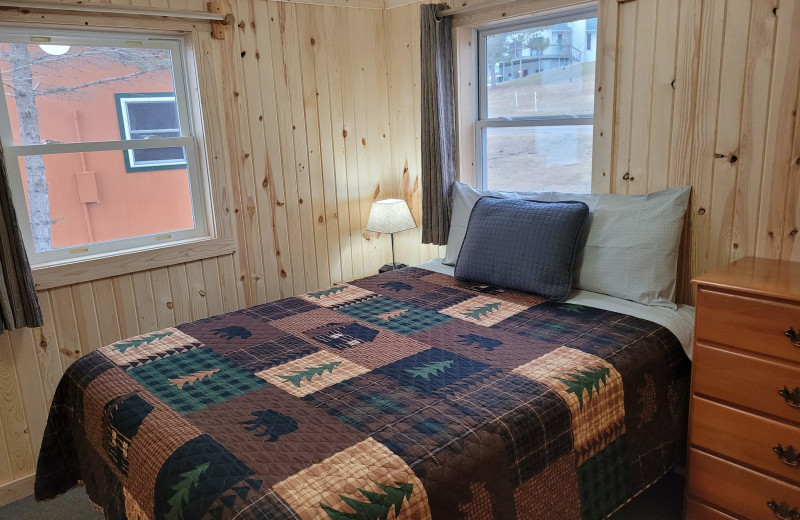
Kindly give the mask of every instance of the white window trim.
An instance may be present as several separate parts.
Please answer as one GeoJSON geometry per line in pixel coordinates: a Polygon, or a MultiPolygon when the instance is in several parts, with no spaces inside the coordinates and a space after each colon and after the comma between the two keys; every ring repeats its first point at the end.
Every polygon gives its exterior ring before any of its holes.
{"type": "MultiPolygon", "coordinates": [[[[91,46],[110,46],[169,49],[172,55],[173,77],[182,137],[95,142],[42,144],[22,146],[14,144],[5,96],[0,96],[0,136],[4,145],[4,150],[14,204],[18,212],[18,220],[38,289],[53,287],[101,277],[89,275],[97,272],[93,266],[109,272],[106,276],[166,265],[211,256],[208,242],[214,242],[216,251],[221,255],[236,249],[232,239],[222,240],[217,239],[209,190],[208,166],[200,160],[200,145],[194,134],[195,125],[189,107],[191,98],[188,90],[184,47],[186,43],[184,36],[166,37],[154,37],[133,33],[86,33],[82,28],[63,31],[46,28],[9,28],[1,27],[0,35],[4,41],[19,43],[41,43],[31,40],[31,36],[47,37],[52,44],[91,46]],[[31,230],[19,164],[20,156],[119,150],[171,147],[184,147],[190,180],[190,188],[195,225],[193,229],[175,231],[59,249],[44,253],[37,253],[33,247],[31,230]],[[109,264],[118,258],[124,265],[117,269],[111,269],[109,264]]],[[[196,116],[201,118],[198,106],[196,116]]]]}
{"type": "MultiPolygon", "coordinates": [[[[119,101],[121,110],[120,116],[123,122],[123,127],[125,134],[125,140],[135,140],[132,135],[137,132],[144,133],[146,131],[133,131],[130,127],[130,116],[128,110],[129,104],[141,104],[159,102],[177,102],[176,96],[155,96],[137,97],[131,96],[129,97],[120,97],[119,101]]],[[[179,166],[188,166],[185,152],[183,159],[169,160],[136,161],[133,148],[126,151],[131,168],[146,171],[148,167],[179,166]]],[[[180,128],[152,130],[148,132],[180,132],[180,128]]]]}
{"type": "Polygon", "coordinates": [[[527,16],[523,19],[508,23],[492,24],[486,27],[479,27],[473,30],[473,38],[477,43],[477,62],[474,67],[475,72],[474,85],[476,86],[474,100],[474,156],[473,161],[475,172],[474,178],[477,187],[485,190],[488,186],[488,173],[485,143],[487,128],[566,126],[594,125],[594,114],[585,114],[545,116],[507,117],[489,118],[487,104],[484,99],[487,93],[486,76],[485,37],[495,34],[503,33],[538,25],[549,25],[599,16],[596,3],[572,9],[549,13],[527,16]]]}

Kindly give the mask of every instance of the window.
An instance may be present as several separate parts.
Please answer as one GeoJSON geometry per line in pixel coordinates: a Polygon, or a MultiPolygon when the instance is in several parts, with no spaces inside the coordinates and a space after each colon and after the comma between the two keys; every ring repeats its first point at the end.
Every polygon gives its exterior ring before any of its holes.
{"type": "Polygon", "coordinates": [[[32,33],[7,29],[0,32],[0,70],[5,95],[0,103],[0,131],[13,197],[27,251],[33,267],[43,267],[191,242],[212,236],[205,185],[192,123],[193,115],[187,97],[187,81],[184,70],[184,41],[180,38],[150,38],[139,35],[97,34],[74,31],[32,33]]]}
{"type": "MultiPolygon", "coordinates": [[[[115,96],[122,139],[144,139],[174,137],[180,137],[180,127],[176,99],[171,93],[151,94],[147,93],[137,94],[126,93],[126,94],[117,93],[115,96]]],[[[187,166],[183,147],[166,148],[129,150],[125,154],[125,163],[127,172],[150,170],[173,169],[179,166],[187,166]]]]}
{"type": "Polygon", "coordinates": [[[595,52],[592,48],[589,30],[596,31],[596,8],[586,8],[564,15],[534,18],[528,21],[478,31],[478,74],[483,80],[479,82],[477,120],[475,124],[476,166],[484,188],[510,191],[545,191],[590,192],[595,74],[595,52]]]}

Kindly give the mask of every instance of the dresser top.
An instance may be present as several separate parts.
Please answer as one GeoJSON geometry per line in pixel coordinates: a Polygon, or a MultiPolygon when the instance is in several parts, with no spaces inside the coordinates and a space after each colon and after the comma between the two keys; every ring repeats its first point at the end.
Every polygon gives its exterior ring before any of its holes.
{"type": "Polygon", "coordinates": [[[800,263],[759,258],[747,257],[699,276],[692,280],[693,284],[747,292],[764,296],[790,300],[800,301],[800,263]]]}

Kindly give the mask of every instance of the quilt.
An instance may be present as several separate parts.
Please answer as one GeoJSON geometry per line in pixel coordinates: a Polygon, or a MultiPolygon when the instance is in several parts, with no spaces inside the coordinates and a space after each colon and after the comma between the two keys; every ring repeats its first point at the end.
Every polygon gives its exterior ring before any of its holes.
{"type": "Polygon", "coordinates": [[[624,314],[567,303],[550,303],[531,295],[459,282],[450,276],[417,268],[406,268],[115,342],[83,357],[69,367],[55,392],[38,461],[35,490],[37,500],[50,499],[80,484],[108,519],[148,520],[301,519],[341,520],[434,519],[603,519],[670,469],[683,450],[687,416],[690,364],[675,336],[660,325],[624,314]]]}

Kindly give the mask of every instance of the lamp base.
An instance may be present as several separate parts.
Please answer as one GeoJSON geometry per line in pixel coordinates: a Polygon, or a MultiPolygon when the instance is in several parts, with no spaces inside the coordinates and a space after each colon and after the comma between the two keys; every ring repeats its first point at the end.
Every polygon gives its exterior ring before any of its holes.
{"type": "Polygon", "coordinates": [[[394,266],[391,264],[386,264],[379,268],[379,273],[383,273],[391,271],[397,269],[408,267],[407,264],[398,263],[394,266]]]}

